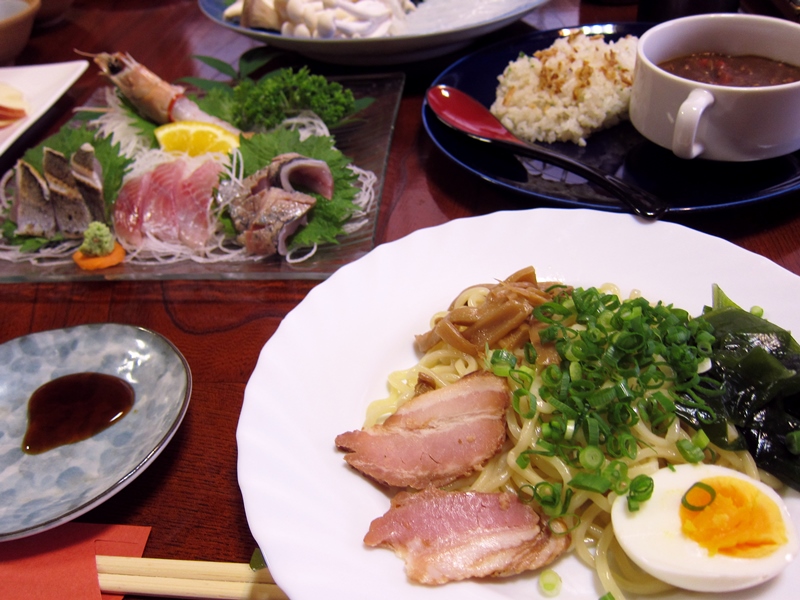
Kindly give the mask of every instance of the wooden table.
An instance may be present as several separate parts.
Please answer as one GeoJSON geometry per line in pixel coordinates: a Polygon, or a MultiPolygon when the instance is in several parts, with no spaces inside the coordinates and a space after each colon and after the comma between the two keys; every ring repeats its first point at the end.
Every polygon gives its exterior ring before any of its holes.
{"type": "MultiPolygon", "coordinates": [[[[161,456],[134,483],[80,519],[87,522],[150,525],[152,530],[145,557],[247,562],[256,546],[248,528],[237,483],[235,433],[245,385],[255,365],[260,350],[286,315],[317,282],[289,281],[219,282],[194,281],[0,284],[0,343],[31,332],[95,322],[119,322],[150,328],[170,338],[187,358],[195,378],[191,405],[183,425],[161,456]]],[[[73,48],[87,52],[126,51],[169,81],[188,75],[212,77],[215,73],[191,57],[200,53],[231,62],[257,43],[206,19],[194,0],[132,0],[124,2],[77,0],[61,23],[36,31],[17,63],[23,65],[74,60],[73,48]]],[[[401,66],[408,76],[393,142],[377,230],[377,244],[395,240],[415,230],[458,218],[498,210],[530,207],[457,168],[431,143],[421,125],[422,94],[431,80],[457,57],[452,55],[417,65],[401,66]]],[[[674,219],[763,255],[800,275],[800,193],[790,198],[749,208],[674,219]]],[[[552,0],[519,23],[490,36],[491,41],[534,28],[547,29],[583,23],[635,20],[636,5],[605,6],[570,0],[552,0]]],[[[91,66],[61,101],[49,112],[33,135],[40,138],[55,131],[104,81],[91,66]]],[[[354,71],[325,65],[311,65],[327,73],[354,71]]],[[[769,7],[749,1],[748,9],[769,12],[769,7]]],[[[11,151],[21,155],[25,148],[16,146],[11,151]]]]}

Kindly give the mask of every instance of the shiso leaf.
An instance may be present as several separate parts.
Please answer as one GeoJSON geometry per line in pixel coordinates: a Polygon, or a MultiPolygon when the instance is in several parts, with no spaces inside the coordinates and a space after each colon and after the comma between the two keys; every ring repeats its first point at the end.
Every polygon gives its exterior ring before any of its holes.
{"type": "Polygon", "coordinates": [[[95,154],[102,167],[104,197],[107,207],[112,207],[121,187],[124,174],[132,161],[119,153],[119,144],[112,144],[110,138],[96,136],[96,131],[88,127],[85,123],[80,122],[77,126],[70,125],[63,127],[56,133],[41,144],[26,151],[24,159],[41,173],[43,161],[44,148],[48,147],[63,154],[68,157],[78,150],[83,143],[90,143],[94,148],[95,154]]]}
{"type": "Polygon", "coordinates": [[[317,198],[317,203],[309,213],[308,224],[294,235],[289,244],[290,249],[309,247],[321,243],[337,243],[337,237],[343,233],[343,226],[357,207],[352,203],[359,190],[356,184],[357,177],[348,166],[351,161],[335,147],[333,138],[324,136],[312,136],[302,142],[298,132],[281,129],[265,134],[256,134],[249,138],[242,138],[240,149],[243,161],[244,177],[249,176],[271,162],[277,155],[294,152],[307,157],[325,161],[331,170],[334,181],[334,190],[332,199],[328,200],[317,194],[309,194],[317,198]]]}

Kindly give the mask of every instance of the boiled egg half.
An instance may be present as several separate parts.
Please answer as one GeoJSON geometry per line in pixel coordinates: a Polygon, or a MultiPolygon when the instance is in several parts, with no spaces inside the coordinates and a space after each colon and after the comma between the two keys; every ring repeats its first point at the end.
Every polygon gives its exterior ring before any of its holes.
{"type": "Polygon", "coordinates": [[[612,523],[617,540],[629,558],[646,572],[667,583],[683,589],[705,592],[727,592],[751,587],[776,576],[793,560],[800,547],[797,532],[784,502],[774,490],[742,473],[724,467],[701,464],[694,465],[686,464],[660,470],[653,475],[654,489],[651,499],[643,503],[637,512],[629,512],[626,497],[618,497],[612,508],[612,523]]]}

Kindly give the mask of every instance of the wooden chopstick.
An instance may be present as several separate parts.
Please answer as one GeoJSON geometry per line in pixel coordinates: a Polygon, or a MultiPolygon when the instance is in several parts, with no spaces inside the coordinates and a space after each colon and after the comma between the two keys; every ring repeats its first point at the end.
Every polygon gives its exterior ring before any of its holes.
{"type": "Polygon", "coordinates": [[[251,570],[248,564],[109,556],[96,556],[99,586],[102,592],[122,594],[133,594],[159,596],[174,598],[189,598],[215,600],[288,600],[288,596],[276,585],[268,569],[251,570]]]}

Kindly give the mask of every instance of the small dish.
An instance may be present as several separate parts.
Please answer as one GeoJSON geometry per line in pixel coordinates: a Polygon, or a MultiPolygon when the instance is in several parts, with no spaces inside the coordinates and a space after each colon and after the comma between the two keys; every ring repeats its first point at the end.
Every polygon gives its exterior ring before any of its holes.
{"type": "Polygon", "coordinates": [[[0,65],[10,64],[22,51],[28,42],[33,26],[35,18],[41,6],[40,0],[10,0],[0,4],[0,65]]]}
{"type": "Polygon", "coordinates": [[[29,114],[15,123],[4,128],[0,129],[0,156],[34,123],[66,92],[88,67],[88,61],[79,60],[60,63],[31,66],[7,67],[0,67],[0,82],[6,83],[21,91],[30,107],[29,114]]]}
{"type": "Polygon", "coordinates": [[[60,22],[65,16],[67,12],[73,4],[74,0],[41,0],[41,7],[36,16],[35,23],[37,27],[44,26],[49,26],[60,22]]]}
{"type": "Polygon", "coordinates": [[[347,65],[388,65],[414,62],[441,56],[467,46],[473,40],[521,19],[525,14],[550,0],[496,0],[484,3],[475,2],[466,10],[464,0],[430,0],[430,4],[421,3],[419,9],[409,14],[406,21],[407,32],[402,35],[372,38],[323,40],[284,36],[277,32],[241,27],[238,22],[224,19],[222,14],[229,3],[224,0],[199,0],[200,7],[206,16],[223,26],[275,47],[296,52],[309,58],[329,63],[347,65]],[[446,11],[448,19],[440,18],[446,11]]]}
{"type": "Polygon", "coordinates": [[[0,542],[24,537],[49,529],[78,517],[117,493],[144,471],[160,453],[175,434],[187,410],[191,393],[191,373],[185,358],[171,342],[159,334],[139,327],[117,324],[93,324],[36,333],[17,338],[0,345],[0,503],[0,542]],[[57,377],[80,372],[97,372],[122,377],[134,387],[135,400],[132,410],[112,426],[86,440],[58,447],[40,454],[26,454],[21,448],[27,424],[28,399],[37,388],[57,377]]]}

